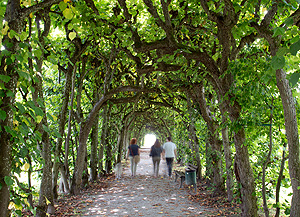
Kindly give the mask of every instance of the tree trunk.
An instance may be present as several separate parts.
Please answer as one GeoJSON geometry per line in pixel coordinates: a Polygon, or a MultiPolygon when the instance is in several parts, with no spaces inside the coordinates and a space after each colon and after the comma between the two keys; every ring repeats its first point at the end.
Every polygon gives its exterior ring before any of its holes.
{"type": "Polygon", "coordinates": [[[227,195],[227,199],[230,203],[233,199],[233,177],[232,162],[232,158],[231,147],[229,142],[228,131],[228,127],[226,126],[225,125],[222,129],[222,138],[224,151],[226,167],[226,171],[227,177],[226,181],[227,195]]]}
{"type": "MultiPolygon", "coordinates": [[[[4,217],[8,215],[8,206],[10,198],[9,186],[5,183],[4,178],[10,176],[12,155],[11,156],[12,147],[13,143],[11,134],[5,129],[13,129],[13,113],[12,109],[14,105],[15,101],[16,86],[19,76],[16,70],[18,69],[16,60],[8,66],[6,63],[11,57],[4,55],[1,60],[0,69],[0,74],[5,75],[10,77],[10,80],[7,82],[3,82],[4,87],[2,88],[3,94],[1,98],[0,111],[5,114],[5,117],[0,119],[0,187],[0,216],[4,216],[4,217]],[[10,94],[11,91],[14,94],[10,94]]],[[[20,2],[11,0],[8,0],[7,4],[6,9],[4,20],[9,23],[9,29],[13,30],[17,33],[21,33],[21,30],[23,27],[22,21],[19,17],[20,9],[20,2]]],[[[19,42],[14,36],[11,40],[6,34],[2,41],[6,51],[7,49],[11,54],[11,56],[15,55],[19,49],[19,42]],[[11,46],[7,46],[6,40],[11,46]]]]}
{"type": "MultiPolygon", "coordinates": [[[[295,217],[300,215],[300,208],[299,204],[300,198],[300,191],[297,186],[300,186],[300,156],[299,137],[296,112],[294,99],[291,88],[289,82],[286,78],[286,72],[282,69],[276,69],[276,76],[277,86],[279,90],[282,102],[284,113],[286,134],[288,142],[289,158],[288,165],[289,163],[289,172],[292,186],[293,194],[291,203],[291,207],[290,216],[295,217]]],[[[272,25],[270,23],[277,17],[279,10],[279,6],[275,0],[270,11],[271,13],[265,16],[266,20],[264,19],[259,26],[257,23],[251,24],[258,32],[260,36],[268,41],[269,45],[269,49],[272,56],[276,56],[278,50],[281,46],[282,40],[282,35],[273,36],[274,29],[272,29],[272,25]]],[[[295,16],[291,15],[293,21],[293,25],[298,26],[299,22],[299,13],[294,13],[295,16]]],[[[299,12],[299,8],[297,11],[299,12]]]]}
{"type": "Polygon", "coordinates": [[[245,133],[244,126],[239,124],[240,118],[241,106],[234,99],[235,95],[229,94],[233,79],[231,74],[227,74],[217,83],[212,81],[212,83],[216,88],[219,99],[223,99],[226,95],[226,99],[221,102],[224,109],[224,112],[227,111],[229,115],[230,121],[236,125],[233,126],[234,136],[234,141],[236,152],[236,169],[240,179],[241,187],[241,196],[242,204],[241,208],[243,217],[256,217],[258,209],[257,204],[257,200],[255,192],[255,185],[253,171],[250,163],[248,149],[245,143],[246,138],[245,133]],[[223,87],[218,89],[219,86],[223,87]]]}
{"type": "Polygon", "coordinates": [[[105,170],[104,169],[104,150],[106,146],[106,140],[108,129],[108,117],[109,119],[108,109],[107,105],[104,105],[102,113],[102,123],[101,140],[99,152],[99,167],[98,165],[99,171],[99,176],[103,175],[105,170]]]}
{"type": "Polygon", "coordinates": [[[60,159],[61,155],[61,151],[64,133],[66,120],[67,118],[68,106],[70,98],[70,94],[72,83],[72,74],[73,68],[67,70],[66,75],[66,81],[64,91],[62,98],[62,104],[59,116],[58,123],[58,131],[61,136],[57,138],[57,141],[55,149],[54,158],[55,159],[53,169],[53,179],[52,177],[53,193],[54,197],[56,200],[58,196],[57,189],[57,185],[59,169],[61,163],[60,159]]]}
{"type": "MultiPolygon", "coordinates": [[[[106,154],[105,165],[105,170],[107,174],[111,173],[112,169],[112,161],[113,163],[112,154],[112,144],[110,143],[109,136],[111,128],[109,122],[110,119],[111,118],[107,119],[107,133],[105,139],[105,150],[106,154]]],[[[108,114],[111,114],[111,107],[108,107],[108,114]]]]}
{"type": "Polygon", "coordinates": [[[32,174],[31,176],[32,172],[31,170],[32,166],[32,162],[31,158],[29,154],[27,154],[26,157],[30,166],[28,172],[27,177],[28,175],[28,184],[29,194],[27,200],[28,198],[28,202],[33,209],[34,204],[33,203],[33,197],[31,188],[32,186],[31,182],[32,174]]]}
{"type": "Polygon", "coordinates": [[[269,137],[269,149],[268,154],[265,161],[264,160],[262,171],[263,171],[262,180],[262,188],[263,206],[265,214],[266,217],[269,217],[269,210],[267,202],[266,193],[266,186],[265,181],[266,175],[266,171],[268,164],[269,164],[272,151],[272,132],[273,114],[273,100],[272,98],[272,102],[271,107],[272,105],[270,116],[270,120],[269,137]]]}
{"type": "MultiPolygon", "coordinates": [[[[276,188],[276,204],[279,204],[280,201],[279,200],[280,191],[281,183],[282,179],[285,166],[285,162],[287,158],[286,159],[285,152],[286,152],[285,149],[287,145],[288,144],[284,143],[282,157],[280,169],[277,181],[276,188]]],[[[277,206],[276,208],[276,212],[274,217],[279,217],[280,213],[280,206],[277,206]]]]}
{"type": "Polygon", "coordinates": [[[205,148],[206,158],[206,170],[205,175],[208,179],[210,183],[213,179],[213,171],[212,162],[212,158],[211,154],[212,150],[209,142],[206,142],[205,148]]]}
{"type": "Polygon", "coordinates": [[[244,129],[242,126],[240,129],[235,131],[234,138],[236,153],[236,157],[237,169],[239,174],[241,186],[241,191],[242,207],[241,205],[242,212],[242,216],[245,217],[253,217],[257,216],[257,201],[255,193],[255,187],[253,171],[250,164],[249,156],[247,147],[245,144],[245,134],[244,129]]]}
{"type": "Polygon", "coordinates": [[[189,114],[190,119],[189,122],[189,136],[191,140],[193,148],[195,152],[195,160],[197,163],[197,168],[198,166],[197,173],[197,178],[201,180],[202,178],[202,168],[200,156],[199,149],[199,145],[200,147],[199,141],[197,137],[194,123],[193,110],[191,104],[191,100],[187,91],[187,102],[189,114]]]}
{"type": "Polygon", "coordinates": [[[286,78],[286,74],[283,69],[278,69],[276,73],[277,86],[279,90],[281,98],[284,111],[285,125],[286,133],[288,142],[289,158],[288,165],[289,163],[289,172],[292,185],[293,193],[291,204],[291,209],[290,216],[295,217],[300,215],[300,208],[299,204],[300,198],[300,191],[297,186],[300,186],[300,171],[299,140],[297,120],[295,105],[294,100],[291,89],[289,85],[289,81],[286,78]]]}
{"type": "Polygon", "coordinates": [[[125,142],[126,128],[127,127],[123,125],[121,130],[119,134],[119,137],[117,147],[118,148],[117,159],[116,163],[120,163],[122,159],[123,150],[123,146],[125,142]]]}
{"type": "Polygon", "coordinates": [[[87,149],[86,151],[86,155],[84,161],[84,168],[82,178],[81,188],[83,188],[87,189],[89,186],[89,179],[88,181],[89,177],[88,170],[87,166],[88,164],[87,149]]]}
{"type": "MultiPolygon", "coordinates": [[[[42,54],[41,58],[35,58],[38,73],[35,74],[36,78],[37,79],[33,79],[33,86],[35,90],[32,94],[32,98],[34,103],[36,107],[40,107],[44,114],[42,121],[40,123],[36,123],[37,127],[35,128],[42,134],[42,146],[43,168],[42,179],[41,181],[39,195],[39,200],[36,213],[36,217],[43,217],[49,214],[54,214],[55,212],[53,196],[52,187],[52,169],[51,146],[48,132],[43,128],[48,128],[48,125],[46,111],[46,107],[44,102],[43,89],[43,81],[41,76],[43,63],[44,59],[42,54]],[[44,104],[41,106],[39,106],[38,99],[44,104]]],[[[44,9],[43,17],[39,17],[37,13],[36,24],[38,31],[40,49],[43,50],[45,44],[44,40],[49,33],[51,25],[51,20],[49,15],[50,7],[44,9]],[[44,20],[43,27],[43,31],[41,31],[41,20],[44,20]]],[[[29,63],[32,68],[33,65],[31,59],[29,59],[29,63]]]]}
{"type": "Polygon", "coordinates": [[[107,99],[103,96],[95,105],[86,120],[81,124],[79,136],[79,144],[77,154],[73,176],[71,188],[71,194],[77,194],[80,192],[80,188],[82,180],[82,177],[84,169],[84,162],[86,154],[86,142],[88,138],[88,136],[94,122],[94,120],[102,105],[107,99]]]}
{"type": "MultiPolygon", "coordinates": [[[[80,39],[80,46],[78,46],[78,40],[75,44],[75,41],[76,40],[72,41],[77,48],[73,54],[68,58],[70,58],[70,62],[66,70],[65,69],[66,81],[63,97],[63,102],[60,113],[59,118],[59,132],[62,137],[64,133],[64,132],[67,114],[68,104],[70,96],[71,87],[72,81],[72,74],[77,72],[76,71],[76,64],[79,59],[80,59],[81,55],[85,50],[87,48],[88,42],[87,40],[84,44],[82,44],[80,39]]],[[[55,151],[55,157],[53,179],[53,192],[56,199],[57,197],[57,182],[60,162],[56,159],[60,159],[60,153],[62,145],[62,138],[58,138],[55,151]]],[[[66,33],[68,35],[70,30],[69,30],[65,25],[66,33]]],[[[80,106],[80,102],[78,106],[79,108],[80,106]]],[[[79,97],[80,101],[81,97],[79,97]]]]}
{"type": "MultiPolygon", "coordinates": [[[[233,185],[234,187],[233,180],[233,162],[230,142],[229,139],[227,121],[228,121],[228,117],[223,105],[222,103],[220,106],[220,109],[222,117],[222,131],[221,129],[222,135],[222,139],[224,152],[226,168],[226,174],[227,176],[226,181],[227,195],[227,199],[230,203],[233,199],[233,185]]],[[[220,98],[219,101],[221,101],[220,98]]]]}
{"type": "MultiPolygon", "coordinates": [[[[44,217],[48,213],[52,214],[55,213],[52,188],[52,165],[51,150],[51,146],[48,132],[46,132],[42,126],[48,127],[45,105],[42,107],[40,107],[44,112],[44,116],[40,124],[37,124],[37,130],[41,133],[42,137],[42,144],[43,170],[41,183],[40,187],[39,198],[39,202],[37,208],[36,217],[44,217]]],[[[39,81],[32,85],[35,90],[32,95],[33,100],[35,104],[35,106],[39,107],[38,101],[36,100],[41,99],[44,105],[43,89],[41,84],[43,84],[42,79],[37,73],[36,76],[39,81]]],[[[41,70],[42,68],[42,61],[37,61],[38,65],[38,69],[41,70]]]]}
{"type": "Polygon", "coordinates": [[[200,112],[204,120],[207,124],[209,135],[208,135],[210,147],[211,149],[209,153],[211,158],[212,179],[214,185],[217,191],[224,191],[224,180],[222,177],[222,167],[221,146],[221,142],[218,138],[218,135],[217,130],[218,126],[216,122],[212,117],[212,113],[206,103],[205,95],[204,90],[203,83],[198,84],[200,85],[195,85],[193,89],[194,90],[189,90],[190,95],[192,96],[194,101],[198,103],[197,104],[200,110],[200,112]]]}
{"type": "MultiPolygon", "coordinates": [[[[0,156],[0,182],[1,186],[0,193],[0,216],[7,216],[8,214],[7,210],[10,198],[9,186],[3,181],[6,176],[10,176],[11,166],[11,142],[10,144],[11,139],[11,135],[4,130],[4,127],[8,127],[11,126],[12,121],[12,114],[10,117],[10,115],[6,117],[5,121],[1,121],[1,125],[2,131],[0,137],[0,151],[1,149],[0,156]]],[[[7,114],[11,113],[8,109],[4,110],[2,107],[3,103],[0,108],[2,110],[6,112],[7,112],[7,114]]],[[[8,100],[11,101],[12,103],[12,100],[8,100]]]]}
{"type": "Polygon", "coordinates": [[[61,178],[62,188],[60,189],[62,193],[63,192],[68,194],[70,191],[68,179],[68,176],[65,174],[67,174],[66,169],[64,164],[61,164],[60,167],[61,178]]]}
{"type": "Polygon", "coordinates": [[[195,128],[193,121],[191,121],[191,123],[189,125],[189,134],[191,145],[195,153],[194,158],[194,159],[197,163],[197,177],[200,181],[202,178],[202,167],[200,158],[199,147],[199,142],[196,135],[195,128]]]}
{"type": "Polygon", "coordinates": [[[90,162],[90,171],[91,169],[90,180],[92,181],[96,181],[97,179],[98,169],[97,171],[98,159],[97,153],[98,147],[98,134],[99,132],[98,128],[99,122],[99,114],[97,114],[95,118],[94,124],[92,128],[91,135],[91,145],[90,162]]]}
{"type": "MultiPolygon", "coordinates": [[[[51,152],[51,148],[48,133],[44,131],[43,136],[42,134],[43,148],[43,156],[44,160],[43,171],[42,179],[40,187],[39,196],[39,202],[37,208],[36,216],[39,217],[45,217],[47,213],[54,214],[55,210],[53,201],[52,182],[52,167],[51,152]]],[[[47,122],[43,123],[47,125],[47,122]]]]}
{"type": "Polygon", "coordinates": [[[112,164],[113,161],[112,156],[112,145],[107,137],[106,142],[106,158],[105,167],[106,173],[109,173],[107,174],[111,173],[113,167],[112,166],[113,162],[112,164]]]}
{"type": "Polygon", "coordinates": [[[69,105],[69,111],[68,124],[68,128],[67,135],[65,143],[65,151],[63,168],[65,169],[61,170],[61,169],[59,170],[64,172],[64,174],[61,173],[61,179],[63,179],[64,187],[64,191],[65,193],[69,193],[70,191],[70,184],[68,184],[69,176],[70,178],[69,169],[69,149],[72,130],[71,128],[72,122],[73,106],[74,96],[75,82],[75,78],[76,72],[75,67],[72,74],[72,82],[71,97],[69,105]]]}
{"type": "MultiPolygon", "coordinates": [[[[103,95],[95,105],[84,122],[83,121],[80,127],[79,140],[79,144],[76,161],[74,171],[71,188],[71,193],[74,194],[78,194],[80,191],[80,187],[82,179],[82,176],[84,168],[84,158],[86,154],[86,144],[89,134],[94,122],[94,120],[97,114],[105,102],[109,99],[116,93],[123,91],[132,91],[141,92],[145,90],[142,88],[137,88],[129,86],[127,87],[120,87],[110,91],[103,95]]],[[[112,151],[110,142],[107,145],[108,154],[107,168],[110,172],[112,168],[111,160],[112,154],[108,152],[112,151]]],[[[107,142],[108,138],[106,138],[107,142]]]]}

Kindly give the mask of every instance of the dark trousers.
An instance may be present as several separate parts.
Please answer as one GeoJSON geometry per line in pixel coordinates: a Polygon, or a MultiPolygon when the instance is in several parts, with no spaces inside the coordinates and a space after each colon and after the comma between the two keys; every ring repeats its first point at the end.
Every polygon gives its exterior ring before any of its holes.
{"type": "Polygon", "coordinates": [[[168,176],[171,177],[172,173],[172,167],[174,158],[166,158],[166,161],[168,169],[168,176]]]}

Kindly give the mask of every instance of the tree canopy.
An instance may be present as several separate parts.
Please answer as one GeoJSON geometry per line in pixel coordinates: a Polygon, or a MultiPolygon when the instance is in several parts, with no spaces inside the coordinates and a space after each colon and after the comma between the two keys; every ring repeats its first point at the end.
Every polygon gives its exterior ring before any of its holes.
{"type": "Polygon", "coordinates": [[[152,133],[163,142],[170,135],[178,146],[178,161],[182,163],[192,162],[198,166],[197,176],[199,180],[207,179],[217,192],[226,192],[229,202],[240,197],[242,216],[256,217],[260,208],[267,217],[274,207],[278,217],[280,211],[291,216],[300,216],[300,168],[298,124],[299,111],[299,86],[300,15],[299,0],[281,1],[249,0],[193,0],[189,1],[153,0],[134,1],[60,0],[29,1],[5,0],[0,3],[0,61],[0,216],[7,216],[9,212],[20,216],[23,208],[29,209],[37,216],[44,216],[55,211],[54,204],[59,192],[78,194],[81,188],[102,175],[111,173],[113,166],[124,158],[130,138],[136,137],[141,145],[146,133],[152,133]],[[280,187],[292,189],[292,199],[280,201],[280,187]],[[27,174],[28,180],[22,180],[21,175],[27,174]]]}

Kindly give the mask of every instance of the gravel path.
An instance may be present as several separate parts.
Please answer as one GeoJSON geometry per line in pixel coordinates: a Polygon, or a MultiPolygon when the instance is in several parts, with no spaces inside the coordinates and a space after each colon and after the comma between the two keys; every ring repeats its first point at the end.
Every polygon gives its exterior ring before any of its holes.
{"type": "Polygon", "coordinates": [[[82,213],[83,216],[163,216],[179,216],[208,216],[210,209],[201,207],[196,203],[188,199],[189,194],[194,194],[193,188],[183,188],[179,189],[180,181],[174,182],[174,179],[170,180],[168,178],[164,178],[164,174],[166,171],[166,164],[163,160],[160,165],[160,173],[159,178],[153,178],[153,171],[152,160],[149,156],[149,149],[142,149],[141,160],[137,168],[137,177],[130,177],[130,167],[123,168],[122,178],[119,180],[113,180],[109,187],[98,193],[89,197],[91,202],[82,213]]]}

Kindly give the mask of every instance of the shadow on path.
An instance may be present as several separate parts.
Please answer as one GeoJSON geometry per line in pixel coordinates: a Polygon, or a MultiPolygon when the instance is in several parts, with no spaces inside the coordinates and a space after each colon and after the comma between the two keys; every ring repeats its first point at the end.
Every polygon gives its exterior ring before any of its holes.
{"type": "Polygon", "coordinates": [[[149,149],[142,149],[141,160],[137,168],[137,176],[131,178],[129,165],[123,169],[122,179],[111,181],[110,186],[106,188],[94,195],[90,195],[89,201],[90,202],[80,214],[84,216],[179,216],[211,216],[209,208],[200,207],[197,203],[190,200],[189,195],[193,194],[193,191],[186,188],[179,189],[179,181],[175,182],[164,177],[164,173],[166,172],[166,165],[164,160],[161,161],[159,178],[153,178],[153,171],[152,160],[149,156],[149,149]]]}

